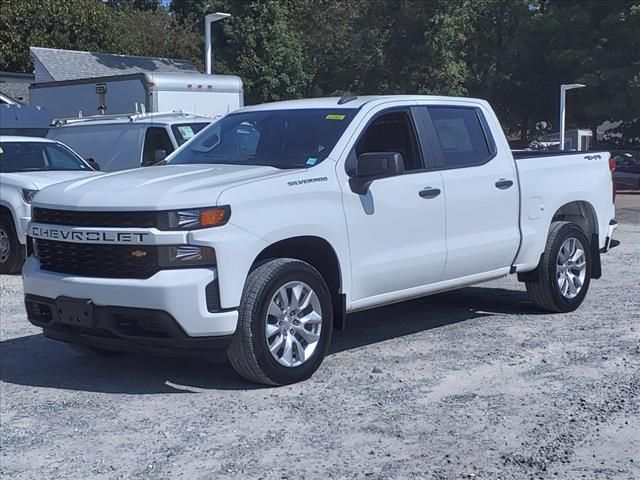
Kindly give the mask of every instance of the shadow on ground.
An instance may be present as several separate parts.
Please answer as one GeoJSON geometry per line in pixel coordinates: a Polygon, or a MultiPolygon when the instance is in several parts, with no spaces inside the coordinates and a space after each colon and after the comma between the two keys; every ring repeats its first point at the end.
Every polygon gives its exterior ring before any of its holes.
{"type": "MultiPolygon", "coordinates": [[[[82,356],[65,345],[38,334],[6,340],[0,343],[0,379],[7,383],[39,387],[111,393],[139,394],[184,393],[183,385],[190,389],[246,390],[260,387],[249,383],[237,376],[228,363],[214,364],[178,359],[132,355],[105,358],[82,356]]],[[[472,319],[499,314],[522,313],[537,313],[529,302],[524,292],[490,288],[473,287],[351,315],[347,318],[347,330],[335,332],[330,354],[336,353],[472,319]]]]}

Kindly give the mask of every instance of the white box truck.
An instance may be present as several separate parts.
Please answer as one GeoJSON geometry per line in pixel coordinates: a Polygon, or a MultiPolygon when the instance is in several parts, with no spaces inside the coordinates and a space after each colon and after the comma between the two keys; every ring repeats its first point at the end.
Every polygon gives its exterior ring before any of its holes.
{"type": "Polygon", "coordinates": [[[163,112],[180,111],[214,117],[223,115],[244,106],[243,87],[242,81],[238,76],[176,73],[136,73],[115,76],[37,83],[30,85],[30,103],[46,108],[55,118],[86,116],[101,114],[130,114],[136,112],[163,112]]]}

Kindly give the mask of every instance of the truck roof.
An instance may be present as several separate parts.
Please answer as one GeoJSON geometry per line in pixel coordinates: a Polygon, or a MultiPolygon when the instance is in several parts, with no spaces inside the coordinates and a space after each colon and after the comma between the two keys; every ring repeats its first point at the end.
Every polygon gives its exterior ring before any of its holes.
{"type": "Polygon", "coordinates": [[[0,142],[14,143],[21,142],[25,142],[54,143],[59,143],[59,142],[42,137],[26,136],[4,135],[0,135],[0,142]]]}
{"type": "Polygon", "coordinates": [[[111,115],[97,115],[82,117],[60,118],[54,119],[52,123],[52,127],[63,127],[81,125],[95,125],[133,123],[173,124],[179,122],[191,122],[195,121],[208,122],[212,122],[214,118],[201,115],[179,112],[159,112],[155,113],[119,114],[111,115]]]}
{"type": "Polygon", "coordinates": [[[354,109],[358,109],[366,104],[377,103],[382,103],[394,100],[419,101],[420,100],[441,101],[449,103],[474,101],[473,102],[485,103],[485,100],[466,97],[459,97],[416,95],[379,95],[355,96],[347,97],[325,97],[282,101],[244,107],[234,112],[256,111],[263,110],[302,109],[333,109],[337,108],[354,109]],[[347,100],[339,103],[342,98],[347,100]]]}

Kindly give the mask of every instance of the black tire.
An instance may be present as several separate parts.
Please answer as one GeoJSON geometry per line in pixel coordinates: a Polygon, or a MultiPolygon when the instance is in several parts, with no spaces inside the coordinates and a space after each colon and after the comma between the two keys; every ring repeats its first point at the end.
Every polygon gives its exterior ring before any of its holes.
{"type": "Polygon", "coordinates": [[[592,262],[590,243],[584,232],[578,225],[568,222],[553,222],[550,229],[545,249],[539,265],[532,275],[536,280],[526,282],[526,288],[529,296],[535,305],[544,310],[551,312],[564,313],[573,311],[579,307],[583,301],[590,285],[592,262]],[[572,237],[578,239],[583,246],[586,263],[586,272],[583,285],[575,298],[568,298],[562,294],[557,278],[557,259],[559,251],[566,240],[572,237]]]}
{"type": "Polygon", "coordinates": [[[67,345],[72,349],[81,354],[87,356],[111,357],[121,355],[123,354],[123,352],[112,350],[108,350],[95,347],[85,346],[87,345],[74,344],[68,343],[67,345]]]}
{"type": "Polygon", "coordinates": [[[0,253],[0,273],[5,274],[11,274],[20,273],[24,260],[24,249],[18,240],[13,220],[9,214],[2,212],[0,215],[0,242],[2,242],[0,253]]]}
{"type": "Polygon", "coordinates": [[[317,370],[327,353],[331,340],[333,324],[333,310],[330,292],[323,278],[310,264],[294,259],[275,259],[263,263],[249,274],[243,293],[239,313],[238,326],[233,340],[228,352],[230,363],[239,375],[252,382],[274,386],[294,383],[307,379],[317,370]],[[322,311],[322,317],[320,335],[317,346],[311,355],[302,365],[291,367],[281,365],[269,351],[265,332],[269,303],[279,289],[288,283],[295,281],[303,282],[313,289],[318,298],[322,311]]]}

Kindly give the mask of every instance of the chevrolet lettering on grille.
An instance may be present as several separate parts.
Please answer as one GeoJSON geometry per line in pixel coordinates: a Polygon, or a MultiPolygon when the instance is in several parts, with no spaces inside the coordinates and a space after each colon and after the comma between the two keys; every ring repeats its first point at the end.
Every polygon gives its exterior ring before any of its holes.
{"type": "Polygon", "coordinates": [[[63,241],[81,243],[104,243],[127,244],[147,244],[151,243],[151,234],[147,232],[133,231],[122,231],[87,229],[80,229],[72,227],[43,225],[33,224],[29,226],[28,235],[37,239],[41,239],[63,241]]]}

